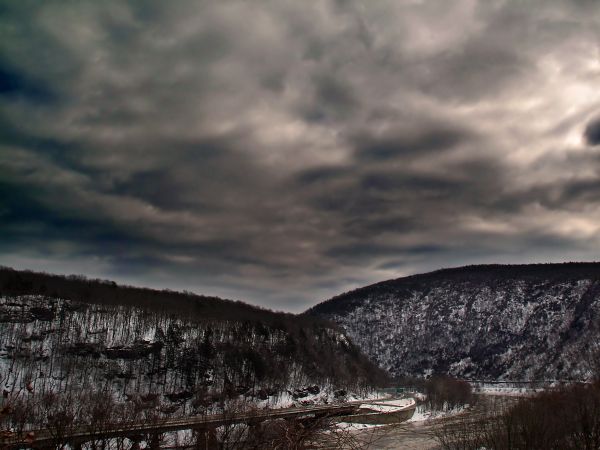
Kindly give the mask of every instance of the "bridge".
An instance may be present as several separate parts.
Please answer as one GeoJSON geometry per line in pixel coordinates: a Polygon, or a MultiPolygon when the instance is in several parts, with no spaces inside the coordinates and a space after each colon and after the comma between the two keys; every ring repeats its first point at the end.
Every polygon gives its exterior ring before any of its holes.
{"type": "Polygon", "coordinates": [[[245,411],[235,414],[198,415],[176,418],[161,419],[152,421],[121,423],[92,430],[88,427],[75,428],[61,437],[52,434],[47,430],[26,431],[19,435],[9,435],[0,440],[0,447],[7,450],[12,449],[30,448],[41,449],[54,449],[59,444],[68,442],[73,449],[80,448],[87,442],[125,436],[134,442],[134,447],[146,436],[150,436],[150,448],[159,448],[159,435],[163,433],[190,429],[212,434],[218,426],[244,423],[252,426],[267,420],[283,419],[288,420],[312,420],[325,417],[341,416],[354,414],[363,402],[352,402],[339,405],[325,405],[278,409],[245,411]]]}

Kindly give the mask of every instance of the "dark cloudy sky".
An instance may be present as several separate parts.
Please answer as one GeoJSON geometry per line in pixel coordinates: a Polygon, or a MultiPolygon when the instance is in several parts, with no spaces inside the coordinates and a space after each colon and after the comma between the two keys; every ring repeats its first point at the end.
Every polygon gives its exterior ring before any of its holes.
{"type": "Polygon", "coordinates": [[[485,262],[600,260],[600,2],[595,0],[429,0],[118,1],[0,1],[0,265],[63,273],[81,273],[135,284],[182,289],[240,299],[277,309],[299,311],[334,294],[372,282],[435,268],[485,262]]]}

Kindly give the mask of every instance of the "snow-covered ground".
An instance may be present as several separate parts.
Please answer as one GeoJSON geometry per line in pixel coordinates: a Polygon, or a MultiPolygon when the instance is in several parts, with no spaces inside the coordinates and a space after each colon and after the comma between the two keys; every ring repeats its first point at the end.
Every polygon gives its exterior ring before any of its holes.
{"type": "Polygon", "coordinates": [[[338,429],[346,431],[362,431],[371,429],[380,428],[387,425],[381,424],[366,424],[354,423],[344,422],[340,422],[336,425],[338,429]]]}
{"type": "Polygon", "coordinates": [[[395,399],[391,400],[379,401],[375,403],[365,403],[361,405],[359,409],[365,409],[377,412],[384,413],[388,413],[400,411],[416,404],[414,398],[405,398],[403,399],[395,399]]]}
{"type": "Polygon", "coordinates": [[[275,409],[319,405],[340,403],[360,401],[386,401],[389,397],[383,396],[378,392],[374,390],[364,394],[350,393],[343,397],[336,397],[333,388],[325,388],[317,394],[310,394],[302,398],[294,398],[290,392],[282,392],[265,400],[256,401],[256,407],[260,409],[275,409]]]}
{"type": "Polygon", "coordinates": [[[541,387],[521,386],[506,384],[500,384],[491,383],[487,384],[473,385],[473,392],[475,393],[489,395],[514,396],[526,396],[535,394],[535,393],[544,391],[547,388],[541,387]]]}
{"type": "Polygon", "coordinates": [[[428,409],[423,405],[419,405],[416,409],[413,415],[406,423],[420,422],[428,420],[435,419],[452,416],[464,412],[468,407],[468,405],[463,407],[456,408],[446,411],[433,411],[428,409]]]}

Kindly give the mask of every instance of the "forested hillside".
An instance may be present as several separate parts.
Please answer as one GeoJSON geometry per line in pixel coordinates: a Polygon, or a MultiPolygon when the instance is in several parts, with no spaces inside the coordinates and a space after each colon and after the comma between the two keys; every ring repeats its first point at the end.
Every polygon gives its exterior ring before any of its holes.
{"type": "Polygon", "coordinates": [[[227,400],[242,397],[256,402],[275,403],[283,397],[298,402],[321,395],[333,400],[334,394],[341,398],[348,392],[363,392],[386,375],[370,363],[339,329],[321,320],[268,311],[235,302],[186,294],[118,286],[111,282],[15,271],[5,268],[0,271],[0,374],[6,397],[16,397],[30,413],[35,411],[42,427],[50,406],[42,400],[50,394],[72,399],[71,405],[83,404],[77,398],[98,393],[118,405],[131,404],[163,414],[185,414],[205,411],[227,400]]]}
{"type": "Polygon", "coordinates": [[[445,373],[465,378],[508,379],[587,379],[598,366],[598,340],[600,336],[600,263],[569,263],[560,264],[471,266],[444,270],[382,282],[340,295],[318,305],[308,311],[309,315],[330,319],[342,326],[357,345],[376,362],[396,375],[423,375],[433,373],[445,373]]]}

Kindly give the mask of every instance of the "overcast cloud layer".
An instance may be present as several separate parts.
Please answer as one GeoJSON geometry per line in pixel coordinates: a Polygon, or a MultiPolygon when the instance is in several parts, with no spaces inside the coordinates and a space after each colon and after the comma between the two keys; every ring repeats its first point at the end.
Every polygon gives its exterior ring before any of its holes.
{"type": "Polygon", "coordinates": [[[136,284],[183,289],[241,299],[276,309],[300,311],[322,299],[360,285],[430,269],[474,263],[597,260],[600,247],[600,2],[593,0],[279,1],[73,2],[0,0],[0,264],[53,272],[80,273],[136,284]]]}

